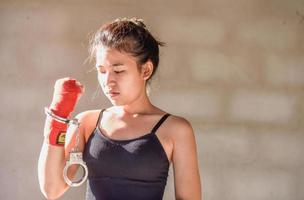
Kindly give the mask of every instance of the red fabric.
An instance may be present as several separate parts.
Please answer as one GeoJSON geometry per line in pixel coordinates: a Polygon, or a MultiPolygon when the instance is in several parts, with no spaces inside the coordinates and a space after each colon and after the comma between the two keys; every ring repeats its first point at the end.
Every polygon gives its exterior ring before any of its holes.
{"type": "MultiPolygon", "coordinates": [[[[73,112],[75,106],[83,90],[82,85],[74,79],[70,78],[63,78],[57,80],[55,84],[54,89],[53,99],[50,105],[49,109],[56,115],[60,117],[67,118],[69,117],[71,112],[73,112]]],[[[62,146],[65,144],[58,141],[58,136],[63,132],[65,133],[67,129],[67,124],[62,123],[48,117],[46,121],[44,133],[48,134],[49,144],[57,146],[62,146]]]]}
{"type": "Polygon", "coordinates": [[[61,142],[60,137],[61,134],[63,134],[65,135],[68,125],[67,124],[56,121],[55,120],[48,117],[46,120],[45,129],[44,131],[47,135],[48,139],[48,143],[55,146],[64,146],[64,142],[61,142]]]}
{"type": "Polygon", "coordinates": [[[82,91],[82,86],[74,79],[68,78],[64,78],[56,81],[54,88],[54,93],[52,102],[50,106],[50,108],[54,114],[55,114],[61,117],[67,118],[72,111],[73,111],[77,101],[82,91]]]}

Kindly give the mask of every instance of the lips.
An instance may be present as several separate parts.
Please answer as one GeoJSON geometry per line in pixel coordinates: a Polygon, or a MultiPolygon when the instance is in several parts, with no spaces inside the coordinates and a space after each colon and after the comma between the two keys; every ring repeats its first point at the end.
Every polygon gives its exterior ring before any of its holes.
{"type": "Polygon", "coordinates": [[[109,96],[111,96],[112,97],[118,95],[119,93],[120,92],[110,91],[108,92],[109,96]]]}

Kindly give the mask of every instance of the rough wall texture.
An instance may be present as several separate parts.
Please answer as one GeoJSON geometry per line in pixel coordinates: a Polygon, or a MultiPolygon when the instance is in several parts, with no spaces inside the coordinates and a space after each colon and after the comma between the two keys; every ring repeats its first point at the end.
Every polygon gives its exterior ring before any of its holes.
{"type": "MultiPolygon", "coordinates": [[[[0,5],[0,84],[2,111],[0,115],[1,134],[0,145],[0,187],[0,199],[43,199],[38,187],[37,162],[41,145],[44,120],[43,107],[50,103],[54,81],[59,77],[70,76],[78,78],[86,87],[86,93],[79,103],[75,113],[89,109],[105,107],[110,105],[97,88],[96,73],[89,70],[94,66],[86,62],[88,34],[96,29],[104,22],[119,17],[140,17],[144,19],[153,33],[168,45],[161,50],[160,70],[152,85],[151,97],[154,103],[171,113],[183,116],[191,122],[196,134],[203,187],[203,198],[209,200],[270,200],[304,200],[303,186],[304,182],[304,92],[304,1],[298,0],[258,0],[238,1],[234,0],[142,1],[138,0],[84,1],[79,0],[67,1],[11,1],[1,0],[0,5]]],[[[85,186],[68,191],[61,199],[84,199],[85,186]]],[[[174,199],[174,187],[171,173],[165,199],[174,199]]]]}

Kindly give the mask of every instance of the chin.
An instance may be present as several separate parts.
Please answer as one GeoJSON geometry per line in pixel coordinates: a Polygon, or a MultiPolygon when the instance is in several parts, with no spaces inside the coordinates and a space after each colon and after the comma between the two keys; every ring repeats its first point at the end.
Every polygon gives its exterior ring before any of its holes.
{"type": "Polygon", "coordinates": [[[120,101],[116,100],[114,100],[110,98],[111,99],[109,99],[112,105],[115,106],[120,106],[124,105],[124,103],[120,101]]]}
{"type": "Polygon", "coordinates": [[[112,102],[110,103],[114,106],[122,106],[122,105],[116,102],[112,102]]]}
{"type": "Polygon", "coordinates": [[[129,105],[133,102],[132,101],[128,101],[120,99],[113,99],[109,98],[110,101],[113,106],[122,106],[129,105]]]}

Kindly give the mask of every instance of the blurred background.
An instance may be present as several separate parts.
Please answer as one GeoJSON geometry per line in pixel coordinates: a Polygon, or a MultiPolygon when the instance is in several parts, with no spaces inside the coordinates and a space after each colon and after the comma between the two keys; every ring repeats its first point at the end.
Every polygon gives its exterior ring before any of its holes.
{"type": "MultiPolygon", "coordinates": [[[[204,200],[304,200],[304,92],[304,0],[248,0],[244,1],[236,0],[171,0],[165,1],[159,0],[143,1],[139,0],[51,1],[28,0],[24,1],[0,0],[0,82],[1,100],[0,125],[1,129],[0,140],[0,199],[44,199],[39,189],[37,173],[37,163],[43,138],[44,115],[43,108],[51,102],[55,79],[69,76],[75,77],[85,85],[86,91],[80,101],[74,114],[86,110],[110,106],[109,102],[99,90],[93,63],[86,62],[89,36],[103,23],[119,17],[138,17],[144,19],[150,31],[159,39],[167,44],[161,51],[160,68],[153,81],[151,92],[152,101],[161,108],[173,114],[182,116],[190,121],[194,129],[197,142],[204,200]]],[[[84,200],[85,186],[69,190],[61,199],[66,200],[84,200]]],[[[173,175],[171,170],[164,199],[169,200],[174,199],[173,175]]]]}

